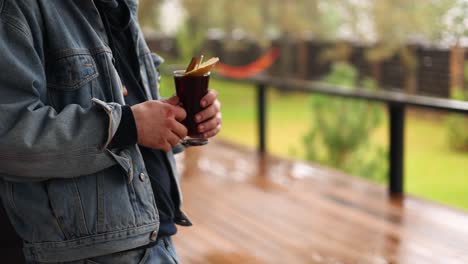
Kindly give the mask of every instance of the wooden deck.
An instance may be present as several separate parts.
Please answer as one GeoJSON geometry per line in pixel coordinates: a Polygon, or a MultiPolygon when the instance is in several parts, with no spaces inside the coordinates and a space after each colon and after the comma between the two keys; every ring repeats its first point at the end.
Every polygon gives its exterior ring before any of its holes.
{"type": "Polygon", "coordinates": [[[374,263],[378,264],[391,263],[468,263],[468,214],[442,206],[410,197],[392,200],[388,198],[385,188],[338,172],[301,162],[288,161],[272,157],[260,158],[252,151],[217,141],[203,147],[190,149],[178,156],[180,170],[183,176],[184,208],[194,223],[193,227],[180,229],[174,240],[182,263],[208,264],[237,263],[250,264],[269,263],[374,263]]]}

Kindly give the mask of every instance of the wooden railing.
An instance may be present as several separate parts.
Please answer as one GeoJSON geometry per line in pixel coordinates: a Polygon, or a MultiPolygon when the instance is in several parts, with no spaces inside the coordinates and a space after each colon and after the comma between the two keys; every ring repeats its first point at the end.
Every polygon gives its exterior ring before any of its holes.
{"type": "Polygon", "coordinates": [[[416,95],[411,95],[399,92],[385,91],[371,91],[357,88],[352,90],[317,82],[306,81],[293,79],[276,78],[269,76],[258,76],[242,80],[218,77],[224,80],[247,83],[255,85],[257,90],[257,106],[258,114],[257,118],[258,130],[258,149],[259,153],[263,154],[267,153],[267,135],[266,126],[267,120],[266,111],[268,103],[266,93],[267,89],[276,89],[284,91],[298,91],[308,93],[315,93],[354,99],[358,99],[386,103],[389,114],[389,143],[390,147],[389,156],[389,193],[393,196],[401,196],[404,192],[403,184],[404,174],[404,135],[406,108],[409,106],[444,111],[454,113],[468,114],[468,102],[445,99],[416,95]]]}

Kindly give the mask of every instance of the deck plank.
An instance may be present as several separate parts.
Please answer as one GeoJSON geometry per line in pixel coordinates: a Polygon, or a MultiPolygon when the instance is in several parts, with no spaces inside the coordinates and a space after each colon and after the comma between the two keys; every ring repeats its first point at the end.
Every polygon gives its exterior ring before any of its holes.
{"type": "Polygon", "coordinates": [[[286,160],[269,156],[260,158],[254,151],[219,141],[212,141],[208,146],[189,149],[177,156],[184,196],[183,207],[194,223],[194,227],[186,228],[181,227],[174,240],[182,262],[195,264],[244,263],[260,264],[267,263],[364,263],[468,263],[468,213],[408,196],[400,199],[389,199],[384,187],[326,168],[303,162],[286,160]]]}

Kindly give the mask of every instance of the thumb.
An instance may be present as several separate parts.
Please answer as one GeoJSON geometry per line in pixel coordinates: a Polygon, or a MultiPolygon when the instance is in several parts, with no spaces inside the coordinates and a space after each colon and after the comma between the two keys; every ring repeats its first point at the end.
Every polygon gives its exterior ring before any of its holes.
{"type": "Polygon", "coordinates": [[[166,103],[176,106],[178,106],[179,102],[180,101],[178,96],[173,96],[173,97],[163,100],[164,103],[166,103]]]}

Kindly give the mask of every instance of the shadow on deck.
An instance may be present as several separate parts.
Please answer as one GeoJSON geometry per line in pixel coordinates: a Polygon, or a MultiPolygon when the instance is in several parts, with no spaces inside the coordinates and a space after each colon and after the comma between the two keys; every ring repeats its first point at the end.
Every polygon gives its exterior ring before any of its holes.
{"type": "Polygon", "coordinates": [[[182,263],[210,264],[231,263],[255,264],[264,263],[409,263],[468,263],[468,214],[435,204],[410,197],[390,201],[384,188],[355,177],[348,176],[335,171],[306,163],[285,160],[272,157],[259,158],[256,152],[215,140],[205,147],[190,149],[177,157],[181,174],[185,210],[194,223],[192,228],[179,228],[179,233],[174,238],[182,263]]]}

